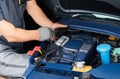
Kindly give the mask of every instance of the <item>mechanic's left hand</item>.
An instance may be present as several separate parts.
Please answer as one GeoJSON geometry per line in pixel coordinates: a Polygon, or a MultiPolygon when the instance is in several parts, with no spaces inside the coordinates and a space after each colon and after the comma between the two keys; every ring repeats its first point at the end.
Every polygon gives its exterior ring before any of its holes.
{"type": "Polygon", "coordinates": [[[53,29],[62,28],[66,28],[68,26],[63,24],[57,23],[53,23],[51,27],[53,29]]]}

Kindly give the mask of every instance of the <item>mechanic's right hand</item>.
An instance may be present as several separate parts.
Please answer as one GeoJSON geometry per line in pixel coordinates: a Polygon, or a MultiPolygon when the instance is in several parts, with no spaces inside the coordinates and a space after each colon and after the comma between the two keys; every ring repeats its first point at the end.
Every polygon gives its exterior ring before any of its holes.
{"type": "Polygon", "coordinates": [[[43,41],[51,39],[52,35],[52,33],[50,29],[46,27],[41,27],[37,29],[39,31],[40,35],[39,41],[43,41]]]}

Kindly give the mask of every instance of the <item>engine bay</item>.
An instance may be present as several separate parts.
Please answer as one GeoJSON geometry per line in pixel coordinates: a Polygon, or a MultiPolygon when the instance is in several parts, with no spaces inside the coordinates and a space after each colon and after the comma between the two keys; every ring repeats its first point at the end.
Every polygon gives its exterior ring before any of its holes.
{"type": "Polygon", "coordinates": [[[112,47],[110,55],[110,62],[113,63],[119,63],[120,61],[119,51],[120,47],[119,39],[113,36],[106,35],[95,33],[83,31],[76,29],[57,29],[56,31],[55,29],[56,40],[55,42],[47,41],[41,43],[40,45],[42,49],[43,52],[42,61],[45,61],[55,63],[71,65],[73,66],[76,62],[84,62],[84,64],[92,66],[94,68],[100,65],[101,64],[101,60],[99,55],[96,49],[99,44],[108,44],[112,47]],[[116,51],[117,49],[117,53],[116,51]]]}
{"type": "Polygon", "coordinates": [[[66,28],[67,29],[56,29],[54,32],[56,40],[53,41],[49,40],[41,42],[39,46],[34,48],[33,51],[27,52],[29,53],[29,56],[31,53],[30,63],[30,64],[26,71],[25,72],[24,76],[29,78],[26,79],[32,79],[36,77],[39,79],[43,78],[46,79],[54,79],[52,78],[59,79],[86,79],[87,76],[87,79],[101,79],[99,78],[106,79],[110,79],[111,77],[111,76],[116,77],[112,79],[114,79],[118,78],[119,74],[118,76],[115,75],[120,73],[117,69],[112,69],[113,67],[118,68],[119,68],[120,58],[120,39],[117,38],[113,36],[101,34],[99,33],[84,31],[83,30],[66,28]],[[105,51],[102,53],[104,57],[104,61],[110,59],[110,63],[107,62],[107,65],[105,61],[105,64],[104,64],[99,52],[100,51],[104,49],[109,49],[105,46],[103,46],[102,49],[97,50],[97,47],[102,44],[106,44],[110,46],[109,51],[110,49],[109,56],[108,55],[108,54],[104,54],[109,52],[105,51]],[[112,75],[110,76],[107,75],[111,75],[110,74],[112,73],[112,75]],[[106,74],[102,73],[105,72],[106,72],[106,74]],[[31,52],[33,53],[32,55],[31,52]]]}

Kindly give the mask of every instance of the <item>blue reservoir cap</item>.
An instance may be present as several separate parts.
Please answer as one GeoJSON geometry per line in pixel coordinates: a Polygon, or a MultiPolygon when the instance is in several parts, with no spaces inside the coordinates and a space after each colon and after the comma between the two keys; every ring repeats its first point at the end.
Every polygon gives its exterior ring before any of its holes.
{"type": "Polygon", "coordinates": [[[97,46],[97,51],[103,53],[105,53],[111,50],[111,45],[107,44],[101,44],[97,46]]]}

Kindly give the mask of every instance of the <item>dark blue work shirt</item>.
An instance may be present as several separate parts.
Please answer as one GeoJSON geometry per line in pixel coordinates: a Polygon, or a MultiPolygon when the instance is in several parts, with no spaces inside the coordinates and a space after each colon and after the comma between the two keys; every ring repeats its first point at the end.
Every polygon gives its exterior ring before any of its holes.
{"type": "MultiPolygon", "coordinates": [[[[9,22],[12,23],[15,27],[20,28],[24,28],[25,25],[24,20],[24,15],[23,17],[24,13],[26,6],[26,1],[28,0],[20,0],[21,1],[19,5],[19,0],[4,0],[0,0],[0,20],[4,19],[9,22]]],[[[0,36],[0,44],[3,44],[9,46],[13,49],[17,50],[22,47],[22,43],[14,43],[16,42],[9,43],[1,34],[0,36]]],[[[2,27],[4,26],[0,26],[1,27],[2,27]]]]}

